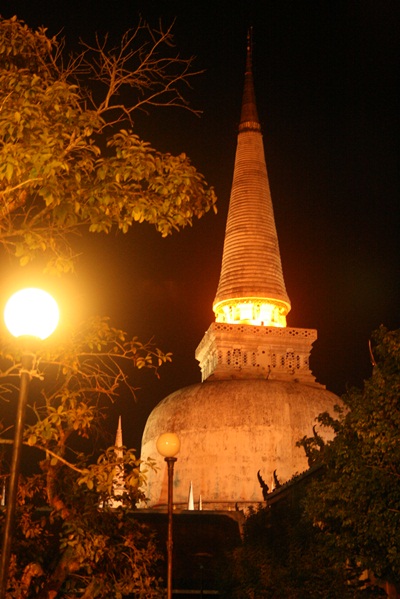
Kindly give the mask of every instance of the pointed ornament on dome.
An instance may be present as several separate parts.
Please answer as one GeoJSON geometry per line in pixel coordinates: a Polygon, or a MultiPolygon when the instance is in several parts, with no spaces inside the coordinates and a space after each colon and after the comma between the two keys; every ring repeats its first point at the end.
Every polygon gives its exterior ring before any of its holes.
{"type": "Polygon", "coordinates": [[[284,281],[279,247],[264,151],[261,129],[258,116],[254,89],[252,59],[253,47],[250,29],[247,40],[247,51],[244,90],[228,216],[226,227],[221,272],[216,296],[213,306],[217,322],[263,326],[286,327],[286,317],[291,307],[284,281]]]}

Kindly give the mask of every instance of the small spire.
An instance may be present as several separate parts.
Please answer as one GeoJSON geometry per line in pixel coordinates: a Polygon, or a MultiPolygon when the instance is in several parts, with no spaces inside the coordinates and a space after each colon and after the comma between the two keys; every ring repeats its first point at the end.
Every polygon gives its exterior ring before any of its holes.
{"type": "Polygon", "coordinates": [[[122,449],[123,447],[122,426],[122,420],[120,415],[119,417],[117,431],[116,430],[115,447],[117,448],[116,452],[118,452],[118,457],[121,457],[121,453],[123,455],[122,449]]]}
{"type": "Polygon", "coordinates": [[[191,511],[194,510],[194,502],[193,489],[193,485],[192,480],[190,483],[188,501],[188,507],[187,509],[191,511]]]}
{"type": "Polygon", "coordinates": [[[6,504],[6,488],[5,477],[3,481],[2,492],[1,501],[1,505],[3,508],[6,504]]]}
{"type": "Polygon", "coordinates": [[[119,417],[118,424],[116,433],[114,449],[114,454],[116,461],[121,460],[122,463],[115,466],[115,471],[112,484],[113,490],[113,496],[109,496],[105,501],[100,501],[100,507],[103,508],[107,506],[111,508],[117,508],[125,505],[122,498],[125,493],[126,493],[124,465],[122,461],[124,456],[122,429],[122,420],[120,415],[119,417]]]}
{"type": "MultiPolygon", "coordinates": [[[[113,486],[114,498],[109,503],[110,507],[118,507],[124,504],[121,500],[115,499],[118,497],[122,497],[126,493],[125,480],[124,466],[122,462],[122,464],[116,466],[115,471],[113,482],[113,486]]],[[[122,421],[121,416],[119,416],[118,425],[115,441],[115,456],[117,460],[123,460],[124,453],[123,450],[122,421]]]]}

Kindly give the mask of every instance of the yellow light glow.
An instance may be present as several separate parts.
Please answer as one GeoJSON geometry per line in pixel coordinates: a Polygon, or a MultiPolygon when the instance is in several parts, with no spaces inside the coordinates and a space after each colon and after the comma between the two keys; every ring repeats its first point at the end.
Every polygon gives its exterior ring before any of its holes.
{"type": "Polygon", "coordinates": [[[157,440],[156,446],[159,453],[164,457],[173,457],[179,452],[180,448],[180,440],[177,434],[168,432],[160,435],[157,440]]]}
{"type": "Polygon", "coordinates": [[[238,304],[239,318],[240,321],[244,322],[246,321],[251,322],[253,319],[253,305],[250,303],[241,303],[243,304],[238,304]]]}
{"type": "Polygon", "coordinates": [[[44,339],[53,333],[58,324],[59,318],[59,311],[57,303],[51,295],[45,291],[35,288],[26,288],[15,293],[8,301],[5,307],[4,314],[4,318],[7,328],[13,336],[17,337],[24,336],[31,336],[44,339]]]}
{"type": "Polygon", "coordinates": [[[286,315],[290,309],[290,305],[277,301],[265,301],[265,299],[239,298],[241,299],[232,299],[219,303],[213,307],[216,317],[216,322],[222,322],[232,324],[247,324],[255,326],[282,327],[286,327],[286,315]]]}

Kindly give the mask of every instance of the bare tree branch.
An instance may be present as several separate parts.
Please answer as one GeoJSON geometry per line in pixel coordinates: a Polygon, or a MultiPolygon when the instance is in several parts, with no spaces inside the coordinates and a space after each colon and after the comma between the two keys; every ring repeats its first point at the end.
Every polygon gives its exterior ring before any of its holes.
{"type": "Polygon", "coordinates": [[[164,31],[160,22],[158,30],[152,30],[145,22],[140,22],[136,29],[127,31],[123,36],[119,46],[109,48],[109,40],[107,35],[102,40],[96,35],[96,42],[93,46],[81,41],[85,51],[71,65],[71,74],[88,73],[93,80],[102,84],[103,88],[101,99],[96,102],[91,95],[92,108],[106,120],[108,126],[126,119],[133,125],[132,116],[133,112],[139,109],[144,110],[149,106],[173,106],[187,109],[199,116],[201,111],[191,108],[181,92],[181,86],[191,87],[190,79],[204,71],[193,71],[194,56],[188,59],[181,58],[179,53],[166,57],[162,55],[164,46],[174,47],[172,32],[173,23],[164,31]],[[132,98],[132,90],[135,94],[131,102],[121,102],[121,97],[124,92],[132,98]],[[144,33],[148,39],[142,43],[139,41],[144,33]]]}

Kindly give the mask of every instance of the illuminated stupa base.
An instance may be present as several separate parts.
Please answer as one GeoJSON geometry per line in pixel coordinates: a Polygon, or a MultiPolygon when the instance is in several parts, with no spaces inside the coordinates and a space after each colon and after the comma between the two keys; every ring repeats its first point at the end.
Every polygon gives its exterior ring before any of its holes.
{"type": "Polygon", "coordinates": [[[299,382],[310,384],[323,388],[320,384],[315,382],[315,378],[309,367],[309,358],[313,344],[317,338],[317,333],[314,329],[267,327],[240,324],[212,323],[197,348],[195,355],[200,364],[202,375],[202,381],[220,379],[275,379],[299,382]]]}

